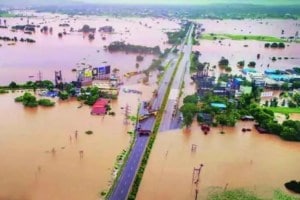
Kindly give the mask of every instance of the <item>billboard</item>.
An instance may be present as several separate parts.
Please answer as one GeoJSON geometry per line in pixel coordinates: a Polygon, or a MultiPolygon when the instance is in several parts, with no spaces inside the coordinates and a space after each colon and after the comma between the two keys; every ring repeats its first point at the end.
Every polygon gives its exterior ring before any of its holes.
{"type": "Polygon", "coordinates": [[[78,79],[79,81],[90,80],[101,80],[108,79],[110,75],[111,70],[111,66],[107,65],[107,66],[96,67],[92,69],[90,68],[86,68],[79,71],[78,72],[78,79]]]}
{"type": "MultiPolygon", "coordinates": [[[[105,75],[110,74],[110,66],[109,65],[107,66],[103,66],[98,68],[99,75],[105,75]]],[[[94,69],[96,69],[95,67],[94,69]]]]}

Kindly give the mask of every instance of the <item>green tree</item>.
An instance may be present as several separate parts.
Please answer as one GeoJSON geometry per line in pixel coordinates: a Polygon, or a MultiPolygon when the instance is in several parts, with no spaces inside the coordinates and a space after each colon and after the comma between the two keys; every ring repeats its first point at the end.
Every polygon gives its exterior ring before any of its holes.
{"type": "Polygon", "coordinates": [[[69,94],[65,91],[59,91],[58,95],[59,99],[63,100],[67,100],[69,98],[69,94]]]}
{"type": "Polygon", "coordinates": [[[183,100],[183,103],[190,103],[197,104],[198,102],[198,98],[197,94],[193,94],[195,95],[190,95],[186,96],[183,100]]]}
{"type": "Polygon", "coordinates": [[[9,85],[9,88],[14,89],[18,88],[18,84],[17,86],[16,82],[12,81],[9,85]]]}
{"type": "Polygon", "coordinates": [[[285,82],[285,83],[282,84],[281,89],[285,91],[289,90],[289,84],[285,82]]]}
{"type": "Polygon", "coordinates": [[[227,122],[228,118],[225,114],[219,114],[221,115],[217,115],[216,118],[217,123],[221,125],[221,132],[223,132],[224,125],[225,126],[226,126],[228,121],[227,122]]]}
{"type": "Polygon", "coordinates": [[[300,81],[294,81],[292,85],[293,88],[295,89],[299,89],[300,87],[300,81]]]}
{"type": "Polygon", "coordinates": [[[183,123],[186,127],[186,128],[190,127],[191,123],[192,124],[194,116],[192,113],[187,113],[183,114],[183,123]]]}
{"type": "Polygon", "coordinates": [[[297,93],[293,95],[293,99],[298,106],[300,106],[300,93],[297,93]]]}
{"type": "Polygon", "coordinates": [[[252,61],[250,62],[249,62],[248,66],[251,67],[255,67],[256,66],[256,62],[252,61]]]}

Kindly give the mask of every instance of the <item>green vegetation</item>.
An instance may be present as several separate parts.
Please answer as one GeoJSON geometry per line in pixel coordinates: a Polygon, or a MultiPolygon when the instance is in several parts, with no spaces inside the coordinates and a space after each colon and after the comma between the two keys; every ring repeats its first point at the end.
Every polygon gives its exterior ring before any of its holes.
{"type": "Polygon", "coordinates": [[[166,94],[164,97],[161,108],[158,113],[156,117],[156,120],[154,126],[153,132],[150,137],[144,154],[139,168],[137,173],[131,190],[129,195],[128,200],[134,200],[136,197],[142,178],[144,172],[150,155],[156,136],[158,131],[163,114],[163,112],[166,106],[171,88],[171,86],[178,68],[183,56],[183,54],[181,53],[175,69],[167,89],[166,94]]]}
{"type": "Polygon", "coordinates": [[[280,190],[275,190],[273,197],[273,200],[299,200],[299,198],[296,198],[286,194],[282,191],[280,190]]]}
{"type": "Polygon", "coordinates": [[[38,100],[38,105],[46,107],[51,107],[55,105],[55,102],[50,101],[52,100],[46,99],[42,99],[38,100]]]}
{"type": "Polygon", "coordinates": [[[139,45],[125,44],[125,42],[122,42],[117,41],[110,43],[108,47],[106,48],[111,52],[122,51],[128,53],[132,53],[149,54],[153,54],[160,55],[161,53],[160,47],[159,46],[151,47],[147,47],[139,45]]]}
{"type": "Polygon", "coordinates": [[[0,89],[0,94],[4,94],[8,93],[8,91],[4,89],[0,89]]]}
{"type": "Polygon", "coordinates": [[[179,45],[182,41],[184,37],[186,37],[187,34],[189,30],[191,23],[192,22],[187,22],[183,24],[182,23],[181,29],[179,31],[175,32],[167,32],[168,39],[168,43],[174,45],[179,45]]]}
{"type": "Polygon", "coordinates": [[[49,80],[46,80],[42,81],[34,81],[36,82],[29,81],[24,84],[17,84],[16,82],[12,81],[9,85],[5,86],[0,86],[0,89],[12,90],[19,89],[31,89],[35,90],[39,88],[40,89],[45,89],[52,90],[54,88],[54,84],[50,81],[49,80]]]}
{"type": "MultiPolygon", "coordinates": [[[[272,43],[265,43],[264,47],[265,45],[265,48],[269,48],[269,47],[273,48],[277,48],[281,49],[285,48],[285,44],[283,42],[279,42],[279,43],[274,42],[272,43]]],[[[281,59],[281,57],[278,58],[281,59]]]]}
{"type": "Polygon", "coordinates": [[[194,95],[189,95],[184,98],[183,101],[184,104],[181,106],[180,111],[182,113],[183,117],[183,123],[187,128],[191,125],[196,114],[197,113],[199,112],[199,109],[197,105],[198,103],[198,97],[195,93],[194,95]]]}
{"type": "Polygon", "coordinates": [[[17,16],[6,11],[0,11],[0,17],[7,17],[5,18],[11,17],[15,17],[17,16]]]}
{"type": "Polygon", "coordinates": [[[250,192],[242,189],[236,189],[232,190],[228,190],[221,192],[215,192],[209,195],[207,199],[210,200],[232,200],[236,199],[241,200],[262,200],[262,199],[257,197],[257,196],[250,192]]]}
{"type": "Polygon", "coordinates": [[[286,42],[286,40],[284,39],[279,38],[271,36],[267,36],[251,35],[243,35],[225,34],[217,34],[211,33],[209,34],[203,34],[201,37],[201,39],[210,40],[221,40],[225,39],[238,40],[254,40],[258,41],[275,42],[286,42]]]}
{"type": "Polygon", "coordinates": [[[274,113],[273,111],[267,108],[263,108],[261,107],[257,104],[252,102],[252,97],[249,95],[244,95],[240,101],[239,99],[240,109],[240,113],[243,112],[243,115],[252,115],[255,119],[259,126],[260,127],[266,130],[266,132],[280,136],[282,139],[290,141],[300,141],[300,121],[287,120],[280,124],[275,120],[274,113]]]}
{"type": "Polygon", "coordinates": [[[153,59],[151,64],[145,71],[144,69],[144,73],[148,74],[149,73],[152,71],[157,70],[162,71],[164,69],[162,65],[162,59],[153,59]]]}
{"type": "Polygon", "coordinates": [[[219,60],[218,64],[221,70],[222,69],[226,69],[227,68],[229,64],[229,60],[223,57],[221,57],[220,62],[219,60]]]}
{"type": "Polygon", "coordinates": [[[300,113],[300,108],[296,108],[282,107],[269,107],[266,109],[270,110],[275,113],[288,114],[296,113],[300,113]]]}
{"type": "Polygon", "coordinates": [[[50,101],[49,99],[43,99],[37,100],[35,96],[30,93],[26,92],[25,93],[23,96],[20,96],[15,98],[15,102],[17,102],[24,103],[22,104],[26,107],[37,107],[38,105],[47,107],[51,107],[55,105],[55,103],[50,101]]]}
{"type": "Polygon", "coordinates": [[[205,66],[205,63],[200,63],[199,60],[200,52],[198,51],[193,52],[191,53],[190,62],[191,62],[190,67],[190,73],[193,73],[198,71],[196,70],[203,70],[205,66]]]}
{"type": "MultiPolygon", "coordinates": [[[[164,75],[164,73],[160,73],[158,76],[158,83],[160,83],[164,75]]],[[[171,64],[171,59],[164,68],[163,72],[164,70],[164,72],[169,68],[171,64]]]]}
{"type": "Polygon", "coordinates": [[[81,88],[81,94],[76,98],[80,101],[82,101],[87,105],[94,105],[95,102],[100,98],[117,99],[117,95],[111,94],[108,92],[104,92],[99,89],[100,88],[94,87],[89,87],[85,89],[83,88],[81,88]]]}
{"type": "MultiPolygon", "coordinates": [[[[251,192],[244,189],[231,189],[233,190],[219,191],[215,191],[209,194],[207,199],[210,200],[264,200],[265,198],[260,197],[251,192]]],[[[273,196],[272,200],[295,200],[298,198],[295,198],[286,194],[280,190],[275,190],[273,196]]]]}

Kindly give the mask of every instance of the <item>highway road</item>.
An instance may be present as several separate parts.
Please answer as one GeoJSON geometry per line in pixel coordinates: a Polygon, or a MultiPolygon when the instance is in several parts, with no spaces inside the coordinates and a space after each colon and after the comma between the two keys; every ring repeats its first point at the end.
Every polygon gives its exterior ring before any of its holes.
{"type": "Polygon", "coordinates": [[[193,31],[194,26],[192,26],[190,30],[187,45],[182,46],[182,51],[184,54],[182,59],[179,65],[171,87],[171,89],[169,97],[160,126],[160,132],[167,131],[167,130],[180,128],[181,124],[180,113],[178,109],[180,90],[185,77],[186,73],[189,73],[190,61],[190,57],[192,50],[192,42],[191,35],[193,31]]]}
{"type": "MultiPolygon", "coordinates": [[[[137,136],[137,138],[127,161],[116,184],[116,185],[113,189],[112,193],[109,198],[111,200],[123,200],[127,199],[129,192],[140,164],[141,159],[143,155],[148,142],[149,136],[137,136]]],[[[173,59],[175,55],[169,54],[165,62],[166,65],[168,61],[172,61],[170,65],[165,72],[158,89],[157,97],[153,101],[152,106],[152,110],[159,110],[162,104],[165,95],[167,90],[168,84],[171,80],[172,75],[175,69],[176,64],[178,60],[178,55],[177,59],[173,59]]],[[[146,130],[152,130],[155,122],[155,117],[149,117],[138,124],[137,127],[141,127],[141,129],[146,130]]],[[[147,112],[142,105],[139,114],[147,113],[147,112]]]]}

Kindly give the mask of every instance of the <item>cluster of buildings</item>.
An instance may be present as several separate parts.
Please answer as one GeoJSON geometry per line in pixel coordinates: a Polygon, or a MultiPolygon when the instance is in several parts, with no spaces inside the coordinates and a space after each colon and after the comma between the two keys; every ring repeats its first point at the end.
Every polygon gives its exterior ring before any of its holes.
{"type": "Polygon", "coordinates": [[[197,94],[201,97],[205,96],[208,92],[220,96],[237,97],[244,93],[249,94],[252,92],[252,86],[244,86],[242,83],[246,81],[250,82],[254,85],[259,87],[273,89],[280,89],[283,84],[288,83],[289,88],[293,82],[298,81],[300,82],[300,76],[297,72],[296,67],[292,70],[287,70],[283,71],[281,70],[267,69],[262,73],[257,71],[253,68],[243,68],[242,70],[243,76],[230,78],[225,82],[217,81],[215,77],[208,75],[208,70],[200,68],[196,74],[192,76],[192,80],[196,83],[197,87],[197,94]]]}
{"type": "Polygon", "coordinates": [[[268,88],[276,89],[281,87],[284,83],[288,83],[290,85],[295,81],[300,81],[300,75],[295,72],[297,71],[293,70],[284,70],[266,69],[263,73],[259,72],[258,72],[253,68],[243,68],[242,73],[246,76],[247,80],[253,82],[256,86],[268,88]]]}

